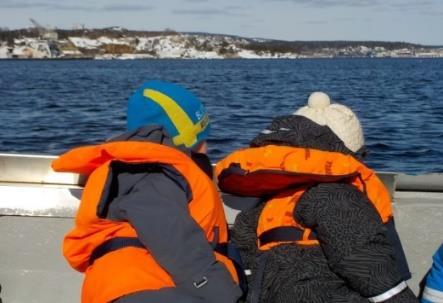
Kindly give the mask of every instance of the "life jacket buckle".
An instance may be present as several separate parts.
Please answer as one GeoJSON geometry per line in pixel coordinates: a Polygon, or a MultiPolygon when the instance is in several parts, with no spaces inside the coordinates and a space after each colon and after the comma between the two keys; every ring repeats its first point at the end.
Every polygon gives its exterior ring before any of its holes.
{"type": "Polygon", "coordinates": [[[206,276],[203,276],[201,281],[195,282],[193,282],[194,287],[198,289],[202,287],[208,283],[208,280],[206,276]]]}

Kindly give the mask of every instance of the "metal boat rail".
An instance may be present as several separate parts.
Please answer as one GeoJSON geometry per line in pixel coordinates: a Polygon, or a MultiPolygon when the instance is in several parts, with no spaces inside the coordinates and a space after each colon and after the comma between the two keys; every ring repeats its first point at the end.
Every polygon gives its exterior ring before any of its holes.
{"type": "MultiPolygon", "coordinates": [[[[53,172],[49,164],[56,156],[10,154],[0,154],[0,229],[2,236],[0,243],[0,283],[2,287],[0,298],[9,303],[34,302],[80,302],[81,274],[77,273],[68,266],[62,255],[61,244],[64,234],[72,227],[75,214],[86,178],[77,174],[53,172]]],[[[431,255],[443,240],[443,174],[435,174],[414,176],[380,171],[379,175],[393,197],[396,223],[411,269],[413,277],[408,283],[414,291],[418,292],[418,283],[431,265],[431,255]]],[[[239,210],[224,205],[228,222],[232,224],[239,210]]]]}

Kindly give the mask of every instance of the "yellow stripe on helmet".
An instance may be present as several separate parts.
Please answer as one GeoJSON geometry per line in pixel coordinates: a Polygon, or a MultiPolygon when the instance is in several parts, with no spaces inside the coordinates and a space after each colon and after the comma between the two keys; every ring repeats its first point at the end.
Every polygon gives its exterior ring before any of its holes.
{"type": "Polygon", "coordinates": [[[173,99],[166,95],[158,91],[151,89],[146,89],[143,91],[143,95],[157,103],[166,113],[174,125],[178,132],[178,134],[173,139],[174,144],[178,146],[183,144],[187,147],[191,147],[195,143],[197,139],[197,135],[207,126],[208,122],[208,118],[206,114],[201,120],[194,124],[187,114],[173,99]]]}

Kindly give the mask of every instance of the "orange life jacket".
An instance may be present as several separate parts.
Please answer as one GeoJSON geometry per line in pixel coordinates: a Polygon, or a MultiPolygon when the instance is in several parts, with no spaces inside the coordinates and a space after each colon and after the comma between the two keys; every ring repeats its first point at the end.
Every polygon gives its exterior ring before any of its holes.
{"type": "Polygon", "coordinates": [[[319,183],[330,182],[344,182],[354,186],[366,194],[368,198],[377,210],[383,222],[387,223],[393,215],[390,195],[381,181],[373,171],[351,156],[335,152],[329,152],[306,148],[299,148],[283,146],[268,145],[263,147],[245,149],[234,152],[217,164],[216,169],[220,190],[242,196],[271,196],[262,210],[257,227],[258,249],[266,250],[284,243],[296,243],[300,245],[317,245],[318,242],[310,229],[305,228],[296,221],[293,214],[297,203],[305,191],[311,186],[319,183]]]}
{"type": "MultiPolygon", "coordinates": [[[[185,154],[173,148],[154,143],[126,141],[106,143],[101,145],[81,147],[72,150],[61,156],[51,164],[55,171],[73,172],[88,175],[88,180],[85,186],[75,221],[75,226],[65,237],[63,245],[63,254],[73,268],[81,272],[85,272],[82,294],[82,302],[109,302],[127,294],[147,290],[154,290],[175,286],[171,276],[156,261],[149,252],[149,248],[125,247],[106,254],[98,259],[90,266],[91,255],[98,246],[113,238],[126,237],[133,238],[137,237],[135,229],[127,222],[120,222],[98,217],[97,211],[110,169],[110,165],[115,161],[131,164],[163,164],[173,166],[187,181],[192,191],[192,200],[188,205],[190,214],[203,230],[209,242],[214,242],[225,243],[228,239],[228,232],[223,207],[217,191],[209,177],[185,154]]],[[[215,252],[216,259],[224,264],[231,274],[234,281],[238,282],[234,265],[227,257],[215,252]]]]}

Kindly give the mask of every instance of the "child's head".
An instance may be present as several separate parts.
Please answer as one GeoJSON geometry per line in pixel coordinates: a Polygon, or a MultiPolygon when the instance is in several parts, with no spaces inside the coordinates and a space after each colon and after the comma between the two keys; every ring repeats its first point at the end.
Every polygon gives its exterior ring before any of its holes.
{"type": "Polygon", "coordinates": [[[176,146],[184,145],[189,148],[200,149],[205,147],[205,141],[209,133],[209,119],[205,108],[202,102],[193,94],[183,87],[173,83],[161,81],[150,81],[145,83],[132,94],[129,99],[127,113],[127,126],[128,130],[133,130],[148,125],[159,125],[163,127],[171,138],[176,146]]]}

